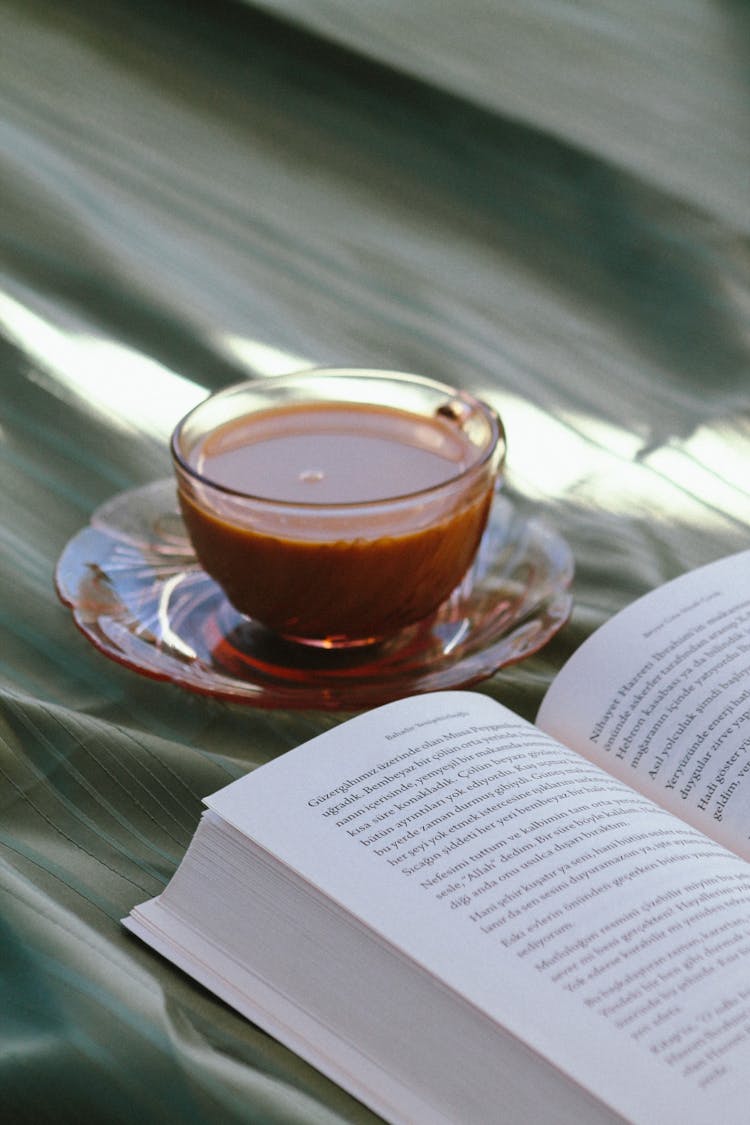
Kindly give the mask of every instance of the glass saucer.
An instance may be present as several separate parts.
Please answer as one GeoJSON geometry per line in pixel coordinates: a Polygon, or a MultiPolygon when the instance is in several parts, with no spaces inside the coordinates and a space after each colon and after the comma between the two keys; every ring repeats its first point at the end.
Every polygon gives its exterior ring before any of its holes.
{"type": "Polygon", "coordinates": [[[90,525],[70,540],[58,561],[55,578],[59,597],[70,607],[80,631],[105,655],[139,673],[228,701],[263,707],[357,710],[415,693],[466,686],[538,651],[567,620],[571,607],[572,555],[566,541],[536,518],[523,515],[507,497],[498,494],[475,563],[464,581],[432,616],[380,643],[347,650],[323,650],[287,641],[234,611],[220,589],[198,565],[183,526],[172,480],[164,480],[115,496],[93,514],[90,525]]]}

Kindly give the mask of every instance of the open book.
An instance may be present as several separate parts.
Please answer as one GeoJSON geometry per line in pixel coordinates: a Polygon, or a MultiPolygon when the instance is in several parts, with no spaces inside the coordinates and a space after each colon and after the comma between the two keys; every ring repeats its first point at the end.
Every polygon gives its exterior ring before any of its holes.
{"type": "Polygon", "coordinates": [[[124,924],[160,952],[392,1122],[612,1123],[745,1124],[750,1100],[750,550],[702,568],[649,594],[615,617],[582,645],[554,680],[533,726],[478,691],[436,693],[399,701],[347,721],[213,795],[181,867],[160,897],[134,909],[124,924]]]}

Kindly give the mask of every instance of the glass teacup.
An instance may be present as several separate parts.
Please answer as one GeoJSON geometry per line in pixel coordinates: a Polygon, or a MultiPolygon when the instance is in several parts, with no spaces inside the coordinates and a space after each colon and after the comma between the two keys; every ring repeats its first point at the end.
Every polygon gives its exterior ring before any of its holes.
{"type": "Polygon", "coordinates": [[[241,383],[209,396],[176,425],[171,446],[181,508],[198,560],[239,612],[294,641],[331,647],[369,643],[388,636],[432,613],[463,579],[477,551],[505,456],[505,435],[498,414],[475,396],[430,379],[406,373],[352,369],[320,369],[241,383]]]}

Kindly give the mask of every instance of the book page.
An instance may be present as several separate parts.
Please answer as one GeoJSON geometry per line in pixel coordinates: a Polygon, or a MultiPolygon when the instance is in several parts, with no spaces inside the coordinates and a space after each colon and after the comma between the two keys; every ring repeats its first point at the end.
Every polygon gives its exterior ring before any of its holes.
{"type": "Polygon", "coordinates": [[[556,677],[540,709],[536,724],[548,732],[744,857],[750,860],[750,552],[743,552],[685,575],[637,600],[589,638],[556,677]]]}
{"type": "Polygon", "coordinates": [[[390,705],[342,725],[210,797],[208,806],[323,892],[619,1113],[630,1119],[701,1125],[720,1113],[723,1121],[744,1121],[747,1071],[750,1061],[750,869],[747,864],[488,698],[474,693],[442,693],[390,705]]]}

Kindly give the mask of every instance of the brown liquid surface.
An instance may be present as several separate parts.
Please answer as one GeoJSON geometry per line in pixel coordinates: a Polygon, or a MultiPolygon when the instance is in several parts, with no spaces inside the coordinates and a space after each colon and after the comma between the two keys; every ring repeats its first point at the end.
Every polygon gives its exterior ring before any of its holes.
{"type": "Polygon", "coordinates": [[[356,503],[389,498],[441,485],[468,467],[472,459],[472,448],[460,430],[442,418],[424,419],[404,411],[386,407],[321,404],[286,407],[235,420],[210,433],[191,455],[191,466],[207,480],[233,490],[276,501],[321,504],[356,503]]]}
{"type": "MultiPolygon", "coordinates": [[[[221,585],[236,609],[284,635],[315,640],[357,640],[383,637],[430,614],[448,595],[470,566],[485,525],[494,484],[489,469],[464,497],[445,502],[426,527],[418,504],[395,532],[370,525],[376,513],[364,513],[359,524],[332,537],[326,518],[298,533],[282,523],[258,525],[251,517],[240,520],[181,488],[180,499],[185,521],[202,567],[221,585]]],[[[227,425],[209,435],[193,459],[193,467],[206,478],[245,493],[288,502],[351,503],[402,495],[450,481],[477,457],[461,430],[443,418],[427,419],[389,408],[324,406],[275,410],[227,425]]]]}

